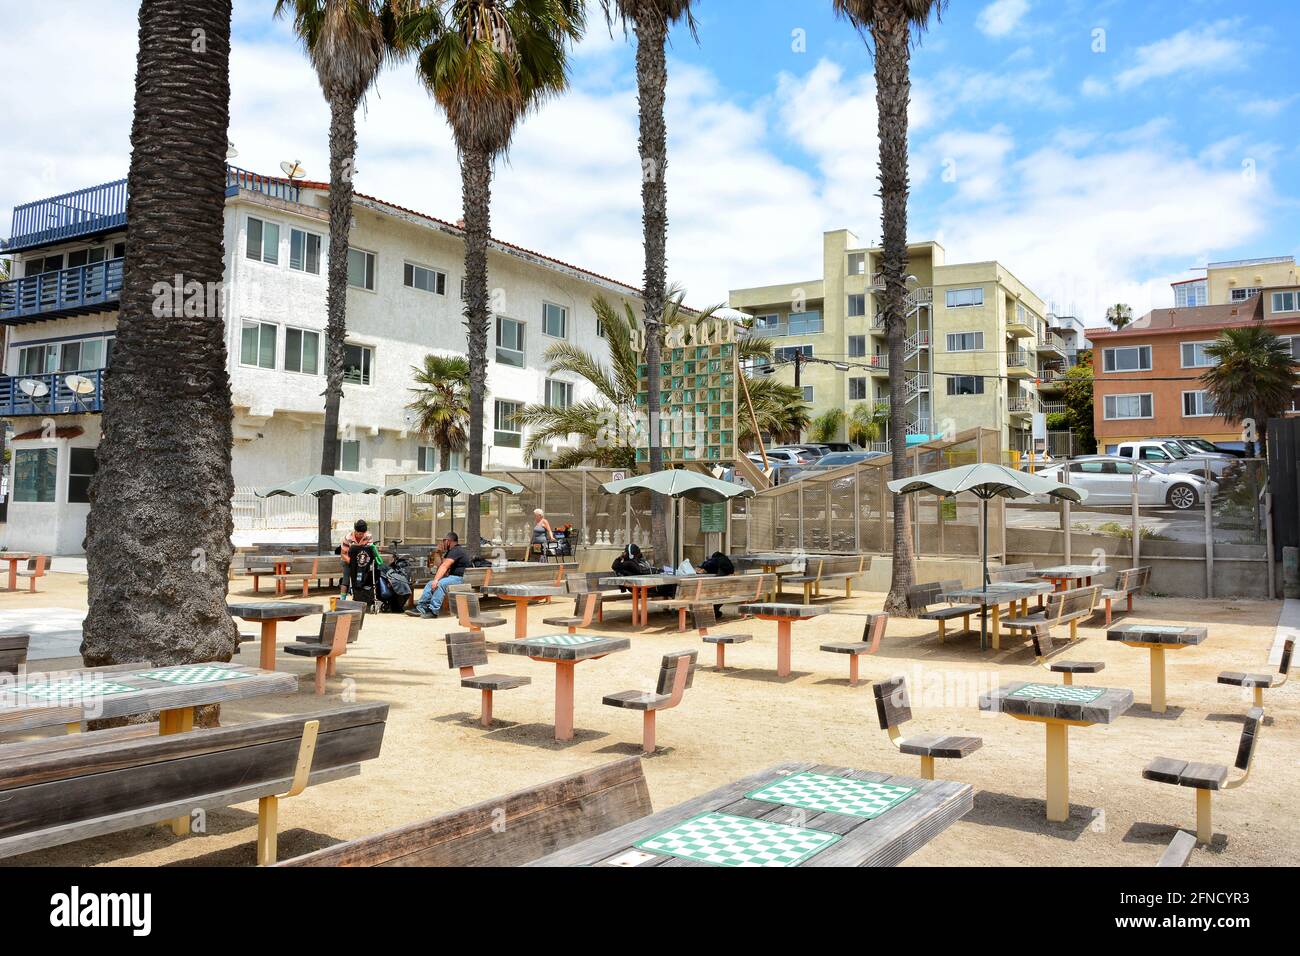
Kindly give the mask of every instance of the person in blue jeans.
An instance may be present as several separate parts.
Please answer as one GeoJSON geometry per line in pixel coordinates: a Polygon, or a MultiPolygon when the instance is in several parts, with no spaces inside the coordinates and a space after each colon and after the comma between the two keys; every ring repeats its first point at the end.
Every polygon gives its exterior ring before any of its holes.
{"type": "Polygon", "coordinates": [[[462,583],[464,570],[470,566],[470,559],[467,553],[459,544],[458,534],[449,531],[442,540],[441,547],[443,558],[433,578],[425,586],[420,597],[416,603],[415,609],[406,611],[406,615],[424,618],[436,618],[444,602],[448,588],[454,585],[462,583]]]}

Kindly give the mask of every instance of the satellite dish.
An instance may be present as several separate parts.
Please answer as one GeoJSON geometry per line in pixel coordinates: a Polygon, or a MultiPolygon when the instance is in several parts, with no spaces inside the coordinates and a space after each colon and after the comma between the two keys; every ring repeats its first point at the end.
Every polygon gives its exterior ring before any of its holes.
{"type": "Polygon", "coordinates": [[[292,180],[302,179],[306,176],[305,170],[298,159],[293,161],[284,161],[280,163],[280,167],[284,173],[286,177],[292,180]]]}
{"type": "Polygon", "coordinates": [[[95,389],[95,385],[92,380],[84,376],[74,374],[68,375],[65,379],[65,384],[68,389],[77,396],[86,396],[94,393],[95,389]]]}
{"type": "Polygon", "coordinates": [[[45,383],[38,380],[30,379],[24,379],[19,382],[19,389],[27,396],[32,399],[41,398],[48,394],[49,389],[45,383]]]}
{"type": "Polygon", "coordinates": [[[225,158],[228,160],[236,158],[239,154],[232,141],[228,139],[228,149],[225,158]]]}

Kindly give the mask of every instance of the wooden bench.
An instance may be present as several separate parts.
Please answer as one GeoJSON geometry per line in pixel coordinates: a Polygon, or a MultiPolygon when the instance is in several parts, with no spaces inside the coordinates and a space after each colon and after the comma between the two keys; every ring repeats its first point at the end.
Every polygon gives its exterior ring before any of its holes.
{"type": "Polygon", "coordinates": [[[1217,683],[1228,685],[1252,688],[1254,695],[1254,706],[1262,707],[1264,703],[1264,690],[1280,687],[1287,682],[1295,644],[1294,639],[1288,638],[1284,643],[1277,675],[1270,674],[1231,672],[1221,672],[1217,678],[1217,683]]]}
{"type": "Polygon", "coordinates": [[[602,586],[600,580],[614,575],[612,571],[596,571],[592,572],[570,571],[565,573],[565,586],[569,594],[576,595],[595,593],[599,595],[600,600],[595,610],[597,622],[602,623],[606,605],[616,601],[630,601],[632,596],[631,592],[602,586]]]}
{"type": "Polygon", "coordinates": [[[944,643],[947,622],[958,617],[963,618],[963,631],[970,631],[970,616],[980,612],[980,606],[972,604],[959,604],[943,603],[942,594],[961,590],[961,582],[957,580],[947,580],[916,585],[908,590],[907,597],[908,606],[920,619],[937,621],[939,643],[944,643]]]}
{"type": "Polygon", "coordinates": [[[477,590],[486,585],[522,584],[526,583],[564,585],[566,572],[577,569],[574,563],[535,563],[529,565],[500,568],[488,567],[475,567],[467,568],[462,576],[463,583],[477,590]]]}
{"type": "Polygon", "coordinates": [[[600,610],[601,595],[598,591],[575,595],[574,611],[572,615],[543,618],[543,624],[565,627],[570,634],[576,633],[578,628],[589,628],[600,610]]]}
{"type": "Polygon", "coordinates": [[[1056,660],[1050,659],[1056,649],[1049,632],[1045,631],[1032,633],[1031,637],[1036,663],[1041,667],[1053,673],[1063,674],[1062,680],[1064,685],[1073,685],[1073,674],[1092,674],[1101,672],[1105,667],[1104,662],[1095,662],[1056,660]]]}
{"type": "Polygon", "coordinates": [[[275,862],[278,800],[302,792],[305,787],[358,774],[361,762],[379,756],[388,709],[386,704],[368,704],[323,711],[306,720],[301,716],[281,717],[232,726],[145,737],[123,728],[0,746],[0,801],[6,809],[0,816],[0,857],[8,857],[180,817],[186,820],[193,812],[259,800],[257,863],[275,862]]]}
{"type": "Polygon", "coordinates": [[[36,593],[36,580],[44,576],[50,564],[49,556],[43,555],[37,555],[27,559],[26,568],[17,571],[17,577],[30,579],[29,593],[36,593]]]}
{"type": "Polygon", "coordinates": [[[251,578],[254,593],[260,593],[260,578],[274,576],[275,567],[255,551],[238,551],[232,555],[229,573],[229,577],[232,582],[242,577],[251,578]]]}
{"type": "Polygon", "coordinates": [[[21,668],[25,665],[29,648],[30,635],[25,633],[0,634],[0,673],[17,674],[21,668]]]}
{"type": "Polygon", "coordinates": [[[859,658],[864,655],[877,653],[881,639],[884,635],[889,615],[885,613],[868,614],[861,641],[851,642],[834,642],[821,645],[820,651],[849,656],[849,687],[857,687],[859,682],[859,658]]]}
{"type": "Polygon", "coordinates": [[[1068,623],[1071,642],[1077,639],[1077,627],[1079,620],[1090,618],[1093,614],[1101,586],[1094,586],[1054,592],[1047,595],[1045,605],[1019,617],[1005,619],[1000,623],[1002,627],[1014,633],[1027,633],[1033,636],[1044,636],[1050,634],[1050,629],[1068,623]]]}
{"type": "Polygon", "coordinates": [[[934,759],[961,759],[982,747],[982,738],[936,734],[925,734],[902,738],[899,727],[913,718],[905,677],[899,676],[875,684],[873,688],[879,722],[882,730],[886,730],[891,741],[900,752],[920,757],[922,778],[934,780],[934,759]]]}
{"type": "MultiPolygon", "coordinates": [[[[721,576],[701,575],[685,579],[679,584],[673,598],[649,600],[647,606],[656,610],[676,610],[678,614],[678,632],[684,632],[687,628],[687,614],[697,608],[734,603],[747,603],[760,600],[764,590],[771,587],[772,579],[771,575],[755,574],[721,576]]],[[[705,621],[712,622],[716,620],[716,614],[702,616],[705,621]]]]}
{"type": "MultiPolygon", "coordinates": [[[[359,616],[352,621],[347,640],[348,644],[355,643],[359,637],[369,605],[363,602],[339,598],[335,603],[336,611],[355,611],[359,616]]],[[[326,630],[326,618],[322,616],[320,628],[316,634],[295,636],[295,642],[307,644],[323,644],[329,641],[326,630]]],[[[245,632],[239,634],[239,645],[234,649],[233,655],[240,655],[243,645],[260,641],[259,634],[245,632]]]]}
{"type": "Polygon", "coordinates": [[[604,696],[603,705],[643,711],[643,753],[649,755],[656,750],[656,712],[674,708],[679,705],[686,689],[692,686],[698,653],[694,650],[666,653],[662,659],[656,690],[652,692],[629,690],[604,696]]]}
{"type": "Polygon", "coordinates": [[[476,866],[506,867],[522,865],[649,815],[652,805],[639,757],[630,757],[389,831],[357,839],[284,861],[280,866],[416,866],[433,867],[476,866]]]}
{"type": "Polygon", "coordinates": [[[477,675],[474,668],[488,664],[486,639],[481,631],[449,633],[446,638],[446,649],[449,668],[458,669],[461,677],[461,686],[481,691],[481,711],[480,722],[485,728],[492,725],[493,693],[529,685],[532,678],[497,674],[477,675]]]}
{"type": "Polygon", "coordinates": [[[506,618],[487,615],[482,612],[480,605],[481,598],[478,594],[464,589],[466,585],[449,588],[449,595],[453,600],[459,626],[466,628],[474,632],[479,632],[486,628],[501,626],[507,623],[506,618]]]}
{"type": "Polygon", "coordinates": [[[349,635],[354,626],[359,627],[360,614],[352,611],[324,612],[322,623],[322,633],[317,641],[299,640],[285,646],[284,651],[291,655],[315,658],[314,690],[317,695],[325,695],[327,676],[334,676],[337,658],[346,652],[349,635]]]}
{"type": "Polygon", "coordinates": [[[990,569],[988,573],[990,583],[1015,583],[1038,580],[1038,575],[1032,563],[1018,563],[1020,564],[1004,565],[998,568],[990,569]]]}
{"type": "Polygon", "coordinates": [[[1178,868],[1186,866],[1192,852],[1196,845],[1196,839],[1190,832],[1179,830],[1164,851],[1156,864],[1157,867],[1171,867],[1178,868]]]}
{"type": "Polygon", "coordinates": [[[806,559],[805,574],[785,577],[782,583],[803,584],[804,604],[810,604],[814,596],[820,597],[822,582],[843,580],[845,589],[845,597],[851,597],[852,579],[869,570],[870,556],[866,555],[838,556],[806,559]]]}
{"type": "Polygon", "coordinates": [[[1146,588],[1151,570],[1149,566],[1134,568],[1116,572],[1116,581],[1112,587],[1102,590],[1100,596],[1104,604],[1104,624],[1110,626],[1112,619],[1112,603],[1122,599],[1126,601],[1126,610],[1132,612],[1134,595],[1143,592],[1146,588]]]}
{"type": "Polygon", "coordinates": [[[1144,779],[1196,789],[1196,837],[1199,842],[1209,844],[1213,836],[1211,797],[1215,791],[1238,788],[1249,779],[1254,755],[1264,722],[1264,711],[1259,706],[1249,709],[1244,723],[1234,767],[1244,773],[1239,777],[1229,780],[1230,768],[1222,765],[1162,757],[1158,757],[1146,766],[1142,775],[1144,779]]]}
{"type": "Polygon", "coordinates": [[[320,566],[323,560],[332,563],[334,559],[308,558],[295,558],[290,563],[286,574],[272,574],[277,586],[277,591],[287,591],[291,582],[300,582],[303,597],[308,597],[312,580],[317,582],[318,587],[324,586],[320,582],[327,573],[322,571],[320,566]]]}

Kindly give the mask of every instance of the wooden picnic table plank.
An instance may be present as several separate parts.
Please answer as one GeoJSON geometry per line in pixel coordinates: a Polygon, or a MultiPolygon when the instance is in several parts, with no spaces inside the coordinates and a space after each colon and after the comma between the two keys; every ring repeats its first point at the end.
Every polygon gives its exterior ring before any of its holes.
{"type": "Polygon", "coordinates": [[[1054,584],[1046,581],[1027,582],[993,582],[984,587],[978,586],[947,591],[939,595],[939,599],[951,603],[977,604],[981,609],[981,649],[983,649],[983,636],[989,616],[989,609],[992,609],[991,627],[987,628],[991,636],[992,649],[1000,651],[1000,627],[999,606],[1007,604],[1013,617],[1018,604],[1022,613],[1027,610],[1028,598],[1049,593],[1055,590],[1054,584]]]}
{"type": "Polygon", "coordinates": [[[510,601],[515,604],[515,639],[524,639],[527,635],[527,612],[529,604],[534,601],[545,600],[566,594],[568,589],[563,585],[550,585],[530,583],[516,584],[485,584],[481,589],[482,594],[510,601]]]}

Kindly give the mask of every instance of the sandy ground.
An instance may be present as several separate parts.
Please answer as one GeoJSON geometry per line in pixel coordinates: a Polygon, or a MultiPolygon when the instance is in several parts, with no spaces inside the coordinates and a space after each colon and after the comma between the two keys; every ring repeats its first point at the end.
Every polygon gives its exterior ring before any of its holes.
{"type": "MultiPolygon", "coordinates": [[[[461,688],[438,637],[453,628],[452,618],[429,621],[390,615],[369,617],[360,640],[341,661],[326,698],[312,695],[310,661],[281,654],[276,666],[299,676],[298,695],[262,698],[223,707],[223,724],[318,710],[352,700],[390,703],[382,757],[363,765],[361,776],[316,787],[280,805],[280,858],[376,832],[639,752],[640,715],[600,704],[604,693],[653,686],[662,652],[698,647],[702,665],[680,708],[659,716],[659,753],[643,761],[653,801],[660,809],[780,761],[812,761],[897,773],[916,774],[918,760],[898,753],[878,726],[870,686],[847,687],[847,658],[818,651],[821,641],[859,637],[863,618],[836,614],[795,625],[793,675],[775,676],[775,624],[730,619],[721,629],[756,635],[753,642],[729,648],[727,672],[714,671],[712,649],[662,615],[645,632],[631,630],[625,601],[596,632],[632,636],[632,648],[577,668],[575,739],[562,744],[552,740],[553,670],[550,665],[492,654],[490,671],[531,676],[532,685],[497,695],[495,728],[477,724],[478,693],[461,688]]],[[[1194,824],[1194,791],[1142,780],[1145,762],[1160,755],[1231,764],[1248,700],[1238,689],[1214,683],[1219,670],[1264,671],[1281,604],[1139,598],[1132,620],[1209,624],[1208,643],[1169,654],[1169,713],[1155,716],[1148,707],[1148,653],[1106,641],[1101,626],[1080,628],[1081,643],[1064,657],[1105,662],[1106,670],[1088,683],[1131,688],[1138,704],[1116,724],[1070,731],[1071,817],[1066,823],[1047,823],[1044,811],[1044,733],[1041,725],[977,712],[977,694],[1009,679],[1059,681],[1039,669],[1023,647],[980,653],[975,637],[959,637],[939,646],[931,622],[892,619],[879,655],[863,659],[864,678],[906,674],[913,692],[914,732],[941,731],[982,736],[984,748],[962,761],[940,761],[937,775],[975,785],[974,811],[912,857],[908,865],[1152,865],[1176,829],[1194,824]]],[[[1192,866],[1294,864],[1300,855],[1300,828],[1292,809],[1299,780],[1300,696],[1293,684],[1268,695],[1268,720],[1248,783],[1215,797],[1215,842],[1193,854],[1192,866]]],[[[3,861],[6,865],[253,865],[256,803],[210,813],[204,833],[178,839],[162,826],[146,827],[3,861]]],[[[0,606],[86,607],[85,578],[63,573],[33,595],[0,595],[0,606]]],[[[883,595],[868,593],[825,602],[837,612],[879,610],[883,595]]],[[[558,607],[533,606],[530,633],[558,631],[540,622],[558,607]]],[[[489,633],[492,639],[513,636],[513,604],[499,611],[510,623],[489,633]]]]}

